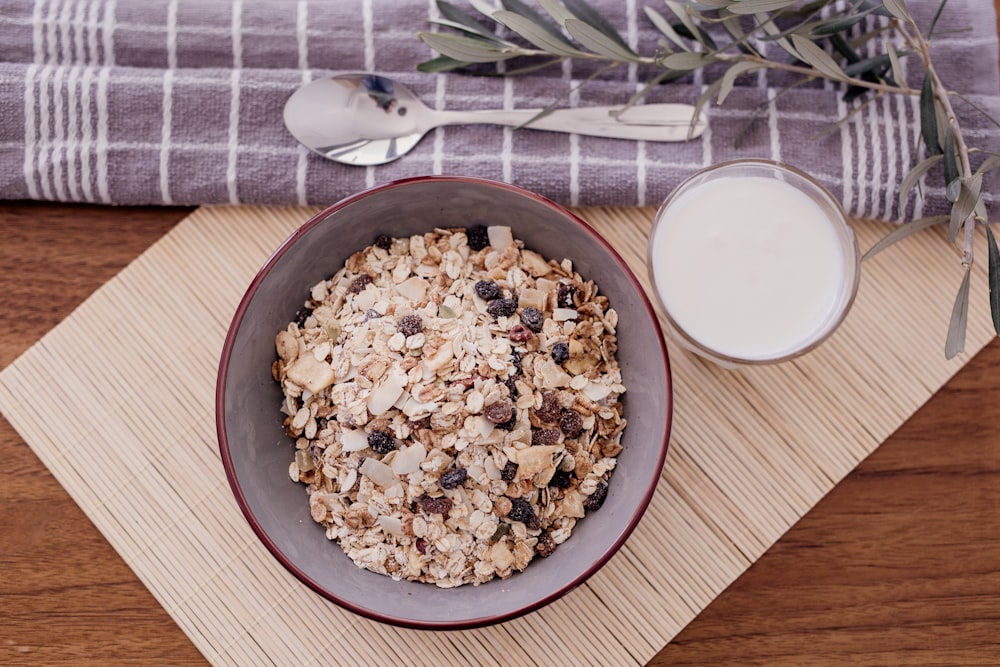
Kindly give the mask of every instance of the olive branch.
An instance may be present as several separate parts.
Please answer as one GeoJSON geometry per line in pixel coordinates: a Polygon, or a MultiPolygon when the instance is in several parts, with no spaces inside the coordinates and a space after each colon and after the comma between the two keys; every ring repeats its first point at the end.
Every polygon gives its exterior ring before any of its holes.
{"type": "MultiPolygon", "coordinates": [[[[594,77],[614,67],[631,64],[657,66],[657,74],[624,103],[620,113],[637,102],[655,86],[684,77],[693,70],[721,63],[727,69],[706,88],[696,103],[695,118],[711,99],[722,105],[739,77],[763,68],[786,72],[799,77],[788,88],[822,78],[841,85],[845,101],[860,101],[848,115],[832,124],[836,129],[877,96],[891,94],[918,96],[923,157],[904,175],[898,190],[900,212],[909,194],[930,172],[940,170],[951,207],[948,215],[922,217],[900,225],[865,252],[864,260],[924,228],[947,223],[947,242],[958,250],[963,273],[951,314],[944,353],[950,359],[965,349],[975,234],[982,227],[987,241],[989,298],[993,327],[1000,336],[1000,252],[988,219],[983,188],[984,175],[1000,166],[1000,155],[967,145],[952,102],[959,99],[1000,128],[1000,124],[971,100],[945,86],[929,53],[933,34],[948,0],[942,0],[925,32],[920,29],[903,0],[849,0],[838,10],[834,0],[664,0],[667,15],[647,5],[644,13],[662,35],[656,53],[644,56],[631,48],[607,19],[584,0],[537,0],[538,10],[519,0],[501,0],[501,10],[483,0],[469,0],[478,13],[492,22],[490,29],[475,16],[444,0],[436,2],[441,16],[433,22],[454,32],[420,32],[417,37],[441,55],[418,65],[419,71],[484,73],[482,63],[505,63],[490,73],[508,76],[530,72],[571,59],[596,61],[605,64],[594,77]],[[901,62],[906,58],[918,59],[924,73],[920,87],[908,86],[901,62]],[[777,43],[784,55],[783,61],[763,56],[752,44],[760,41],[777,43]],[[868,16],[884,17],[875,28],[851,37],[868,16]],[[871,43],[881,46],[878,56],[862,57],[858,52],[871,43]],[[903,48],[892,45],[896,35],[903,48]]],[[[553,110],[563,100],[556,100],[539,115],[553,110]]]]}

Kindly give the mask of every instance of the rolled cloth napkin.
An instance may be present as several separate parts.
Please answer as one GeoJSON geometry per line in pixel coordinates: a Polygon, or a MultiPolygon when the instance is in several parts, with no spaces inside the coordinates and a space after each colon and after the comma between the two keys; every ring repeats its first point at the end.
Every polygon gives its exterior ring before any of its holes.
{"type": "MultiPolygon", "coordinates": [[[[405,158],[377,168],[334,164],[300,146],[283,125],[282,108],[289,95],[305,82],[337,72],[376,72],[408,84],[430,107],[453,109],[544,107],[563,97],[567,106],[620,105],[656,71],[645,67],[622,67],[576,89],[593,70],[580,63],[566,63],[513,78],[418,73],[414,65],[436,55],[414,36],[439,12],[432,0],[234,1],[193,0],[0,0],[0,198],[127,204],[329,204],[353,192],[394,179],[425,174],[461,174],[512,182],[567,205],[655,205],[681,180],[703,166],[736,157],[761,157],[783,161],[808,171],[831,189],[853,215],[889,219],[910,219],[949,208],[939,176],[909,198],[902,212],[896,206],[898,183],[920,155],[918,102],[915,97],[881,96],[830,132],[831,124],[855,110],[837,87],[821,82],[784,91],[789,79],[764,69],[741,78],[723,106],[711,105],[709,129],[702,138],[684,143],[637,142],[486,126],[456,126],[434,130],[405,158]]],[[[938,22],[933,53],[943,80],[995,116],[1000,116],[996,20],[989,0],[950,0],[938,22]]],[[[659,0],[590,0],[640,53],[653,54],[660,36],[642,9],[647,3],[667,13],[659,0]]],[[[693,102],[720,71],[707,70],[658,88],[645,100],[693,102]]],[[[964,102],[955,102],[966,137],[972,145],[997,151],[998,128],[964,102]]],[[[907,5],[923,27],[929,24],[939,0],[908,0],[907,5]]],[[[918,87],[922,76],[914,59],[904,59],[909,85],[918,87]]],[[[771,57],[782,58],[773,41],[755,44],[771,57]]],[[[875,17],[868,17],[856,30],[874,27],[875,17]]],[[[465,0],[454,3],[472,12],[465,0]]]]}

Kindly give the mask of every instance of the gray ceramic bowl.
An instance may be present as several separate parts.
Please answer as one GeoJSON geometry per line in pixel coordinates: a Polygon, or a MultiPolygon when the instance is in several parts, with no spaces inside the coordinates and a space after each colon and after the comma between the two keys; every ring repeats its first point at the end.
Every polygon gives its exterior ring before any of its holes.
{"type": "Polygon", "coordinates": [[[391,183],[349,197],[312,218],[279,247],[254,278],[236,311],[221,357],[216,396],[217,427],[222,460],[237,501],[253,530],[282,565],[319,594],[350,610],[376,620],[408,627],[431,629],[471,628],[504,621],[541,607],[575,588],[606,563],[632,532],[651,499],[665,460],[672,412],[672,393],[667,353],[653,307],[625,262],[592,228],[566,210],[537,195],[507,184],[463,177],[423,177],[391,183]],[[307,496],[301,485],[290,481],[287,472],[294,446],[283,430],[280,416],[281,391],[271,377],[275,334],[292,320],[314,284],[336,271],[350,254],[372,243],[377,234],[410,235],[440,227],[506,224],[531,248],[550,258],[569,257],[584,277],[595,280],[620,314],[618,357],[627,391],[623,398],[628,425],[623,435],[623,448],[604,506],[579,522],[570,539],[547,559],[536,559],[522,572],[477,586],[441,589],[429,584],[399,581],[358,568],[310,517],[307,496]]]}

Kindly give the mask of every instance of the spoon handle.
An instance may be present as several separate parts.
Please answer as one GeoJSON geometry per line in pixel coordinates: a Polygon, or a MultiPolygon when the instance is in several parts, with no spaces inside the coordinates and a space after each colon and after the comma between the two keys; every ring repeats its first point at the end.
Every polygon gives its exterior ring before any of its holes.
{"type": "Polygon", "coordinates": [[[537,109],[473,111],[451,111],[437,112],[435,120],[438,125],[472,124],[492,124],[603,137],[660,142],[672,142],[683,141],[700,136],[707,127],[707,120],[702,113],[694,123],[694,107],[686,104],[650,104],[631,107],[617,119],[610,114],[622,107],[593,107],[555,110],[540,118],[534,118],[543,110],[537,109]]]}

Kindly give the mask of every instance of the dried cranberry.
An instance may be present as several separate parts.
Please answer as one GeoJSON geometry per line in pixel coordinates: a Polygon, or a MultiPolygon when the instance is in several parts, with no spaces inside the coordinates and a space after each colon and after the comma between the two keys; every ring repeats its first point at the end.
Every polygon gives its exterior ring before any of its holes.
{"type": "Polygon", "coordinates": [[[503,295],[501,289],[496,282],[488,280],[480,280],[475,283],[474,288],[477,295],[481,298],[487,301],[491,301],[499,298],[503,295]]]}
{"type": "Polygon", "coordinates": [[[535,335],[528,328],[521,324],[517,324],[508,331],[509,340],[515,343],[523,343],[528,341],[535,335]]]}
{"type": "Polygon", "coordinates": [[[501,424],[510,420],[514,412],[514,407],[512,402],[508,399],[500,399],[485,408],[484,414],[489,421],[495,424],[501,424]]]}
{"type": "Polygon", "coordinates": [[[492,301],[487,308],[487,313],[495,317],[509,317],[516,312],[517,303],[514,299],[499,298],[492,301]]]}
{"type": "Polygon", "coordinates": [[[544,317],[541,311],[531,306],[527,306],[522,311],[520,315],[521,322],[529,329],[536,333],[540,332],[542,328],[544,317]]]}
{"type": "Polygon", "coordinates": [[[357,294],[364,290],[367,286],[373,282],[371,276],[366,273],[362,273],[350,284],[347,291],[352,294],[357,294]]]}
{"type": "Polygon", "coordinates": [[[598,483],[595,491],[584,500],[584,507],[589,511],[595,511],[601,508],[605,501],[608,491],[608,483],[603,481],[598,483]]]}
{"type": "Polygon", "coordinates": [[[559,403],[557,395],[551,391],[543,393],[541,406],[535,412],[536,417],[541,421],[545,423],[553,423],[559,420],[561,412],[561,407],[559,403]]]}
{"type": "Polygon", "coordinates": [[[529,529],[534,530],[540,528],[540,522],[530,503],[523,498],[515,498],[511,500],[512,507],[508,515],[511,520],[523,522],[529,529]]]}
{"type": "Polygon", "coordinates": [[[422,319],[419,315],[413,314],[402,316],[397,324],[397,330],[407,337],[417,334],[423,331],[423,324],[422,319]]]}
{"type": "Polygon", "coordinates": [[[547,531],[544,531],[538,536],[535,548],[536,553],[541,557],[546,558],[556,551],[557,545],[552,537],[547,531]]]}
{"type": "Polygon", "coordinates": [[[556,444],[559,440],[561,434],[558,429],[533,429],[531,437],[531,446],[550,446],[556,444]]]}
{"type": "Polygon", "coordinates": [[[388,250],[391,248],[393,241],[391,237],[385,234],[381,234],[376,237],[374,244],[378,247],[384,250],[388,250]]]}
{"type": "Polygon", "coordinates": [[[440,477],[439,482],[442,488],[447,489],[452,489],[461,485],[467,478],[467,469],[460,467],[448,471],[440,477]]]}
{"type": "Polygon", "coordinates": [[[518,465],[512,461],[508,461],[505,466],[501,472],[501,478],[503,481],[510,482],[514,480],[516,476],[518,465]]]}
{"type": "Polygon", "coordinates": [[[384,455],[397,448],[396,440],[390,432],[382,430],[372,430],[367,437],[368,446],[377,453],[384,455]]]}
{"type": "Polygon", "coordinates": [[[569,359],[569,355],[568,344],[560,342],[553,345],[550,353],[553,360],[558,364],[562,364],[569,359]]]}
{"type": "Polygon", "coordinates": [[[485,226],[478,225],[467,228],[466,233],[469,247],[475,251],[481,250],[489,245],[489,241],[488,232],[485,226]]]}
{"type": "Polygon", "coordinates": [[[571,409],[563,409],[560,416],[559,423],[560,428],[565,435],[569,438],[575,438],[582,432],[583,426],[583,419],[579,412],[571,409]]]}
{"type": "Polygon", "coordinates": [[[448,497],[431,497],[424,493],[418,498],[418,502],[422,510],[430,514],[439,514],[444,515],[448,513],[452,507],[453,503],[448,497]]]}
{"type": "Polygon", "coordinates": [[[571,483],[571,471],[566,471],[558,469],[550,480],[548,486],[563,489],[568,488],[571,483]]]}
{"type": "Polygon", "coordinates": [[[557,293],[557,303],[558,307],[567,308],[574,308],[575,304],[573,298],[577,288],[567,283],[560,283],[557,293]]]}

